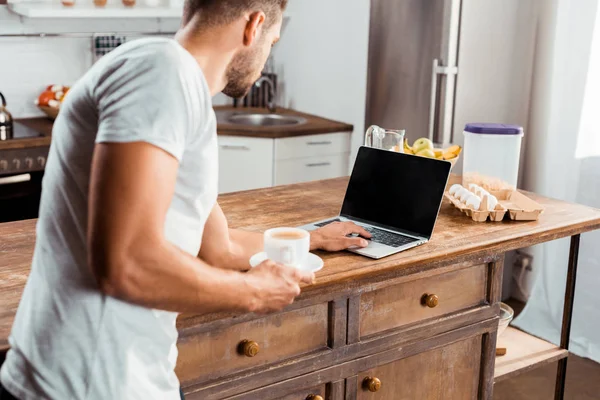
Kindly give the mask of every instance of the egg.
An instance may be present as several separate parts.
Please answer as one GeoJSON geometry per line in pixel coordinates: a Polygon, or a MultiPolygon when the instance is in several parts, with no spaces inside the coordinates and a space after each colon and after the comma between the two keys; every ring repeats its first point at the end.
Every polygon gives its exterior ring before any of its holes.
{"type": "Polygon", "coordinates": [[[490,194],[484,189],[480,187],[479,186],[475,192],[477,195],[483,198],[485,196],[490,194]]]}
{"type": "Polygon", "coordinates": [[[479,186],[473,183],[472,183],[468,185],[469,190],[473,191],[471,192],[476,192],[479,187],[479,186]]]}
{"type": "Polygon", "coordinates": [[[487,197],[488,211],[493,211],[498,203],[498,201],[496,197],[488,193],[488,194],[485,195],[486,199],[487,197]]]}
{"type": "Polygon", "coordinates": [[[464,203],[467,199],[472,193],[466,189],[464,188],[458,192],[458,194],[459,200],[464,203]]]}
{"type": "Polygon", "coordinates": [[[457,191],[461,188],[463,188],[462,185],[458,184],[453,184],[449,190],[449,194],[452,196],[454,196],[457,191]]]}
{"type": "Polygon", "coordinates": [[[468,190],[463,187],[459,187],[454,194],[454,198],[460,200],[460,198],[461,194],[468,190]]]}
{"type": "Polygon", "coordinates": [[[468,207],[470,206],[475,210],[480,210],[481,200],[477,195],[473,194],[469,196],[466,202],[466,206],[468,207]]]}

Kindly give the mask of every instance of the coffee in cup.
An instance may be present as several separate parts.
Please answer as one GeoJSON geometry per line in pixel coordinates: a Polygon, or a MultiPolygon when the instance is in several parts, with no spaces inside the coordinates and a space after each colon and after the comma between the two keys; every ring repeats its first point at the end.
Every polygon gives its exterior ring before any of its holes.
{"type": "Polygon", "coordinates": [[[265,231],[264,235],[264,248],[267,258],[278,263],[290,266],[301,267],[309,253],[310,247],[310,235],[307,231],[297,228],[276,228],[265,231]]]}

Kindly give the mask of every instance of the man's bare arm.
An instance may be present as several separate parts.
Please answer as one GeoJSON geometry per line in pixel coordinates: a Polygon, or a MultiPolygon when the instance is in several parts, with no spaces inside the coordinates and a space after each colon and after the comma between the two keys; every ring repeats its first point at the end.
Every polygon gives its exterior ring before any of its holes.
{"type": "Polygon", "coordinates": [[[294,269],[270,263],[266,263],[246,274],[215,267],[181,250],[166,240],[164,236],[164,223],[174,190],[179,161],[164,151],[146,142],[129,143],[102,143],[96,145],[92,165],[89,200],[88,238],[89,262],[101,290],[107,294],[138,305],[177,312],[195,312],[202,313],[226,310],[266,312],[280,309],[291,302],[300,291],[299,282],[312,282],[313,276],[294,269]]]}
{"type": "MultiPolygon", "coordinates": [[[[205,225],[202,244],[198,257],[212,265],[218,265],[224,268],[244,271],[250,269],[249,260],[252,255],[263,250],[263,234],[236,229],[229,228],[226,218],[220,206],[216,203],[205,225]]],[[[361,227],[349,222],[330,224],[311,233],[311,250],[323,249],[329,251],[343,250],[353,246],[366,247],[369,243],[362,238],[370,238],[370,234],[361,227]],[[358,234],[362,237],[347,237],[351,234],[358,234]]]]}
{"type": "Polygon", "coordinates": [[[253,232],[247,232],[235,229],[230,229],[225,216],[219,205],[216,203],[205,225],[201,248],[198,257],[210,264],[214,265],[218,265],[223,268],[243,271],[250,269],[249,260],[252,255],[262,250],[263,246],[262,234],[253,232]]]}

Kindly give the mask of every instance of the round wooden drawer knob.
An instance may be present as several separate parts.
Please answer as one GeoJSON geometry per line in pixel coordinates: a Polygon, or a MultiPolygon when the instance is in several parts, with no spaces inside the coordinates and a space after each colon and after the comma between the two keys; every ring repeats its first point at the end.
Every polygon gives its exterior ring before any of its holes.
{"type": "Polygon", "coordinates": [[[244,340],[240,343],[239,348],[240,352],[244,355],[248,357],[252,357],[256,356],[259,352],[260,348],[257,342],[248,340],[244,340]]]}
{"type": "Polygon", "coordinates": [[[364,388],[371,392],[376,392],[380,390],[381,386],[381,382],[378,378],[374,377],[368,377],[364,379],[363,384],[364,388]]]}
{"type": "Polygon", "coordinates": [[[309,395],[306,399],[307,400],[324,400],[322,396],[318,395],[314,395],[313,394],[309,395]]]}
{"type": "Polygon", "coordinates": [[[437,295],[433,294],[427,294],[429,295],[425,295],[424,300],[425,305],[430,308],[435,308],[439,303],[439,298],[437,295]]]}

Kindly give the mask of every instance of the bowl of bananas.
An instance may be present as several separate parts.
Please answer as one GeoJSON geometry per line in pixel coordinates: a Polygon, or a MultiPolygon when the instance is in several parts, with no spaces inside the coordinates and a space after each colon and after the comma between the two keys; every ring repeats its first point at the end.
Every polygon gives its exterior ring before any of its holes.
{"type": "Polygon", "coordinates": [[[437,159],[449,161],[452,165],[454,167],[462,151],[462,147],[457,145],[452,145],[445,148],[436,148],[431,140],[427,138],[420,138],[415,140],[411,147],[409,144],[407,139],[405,139],[403,149],[405,154],[409,154],[419,156],[437,159]]]}

